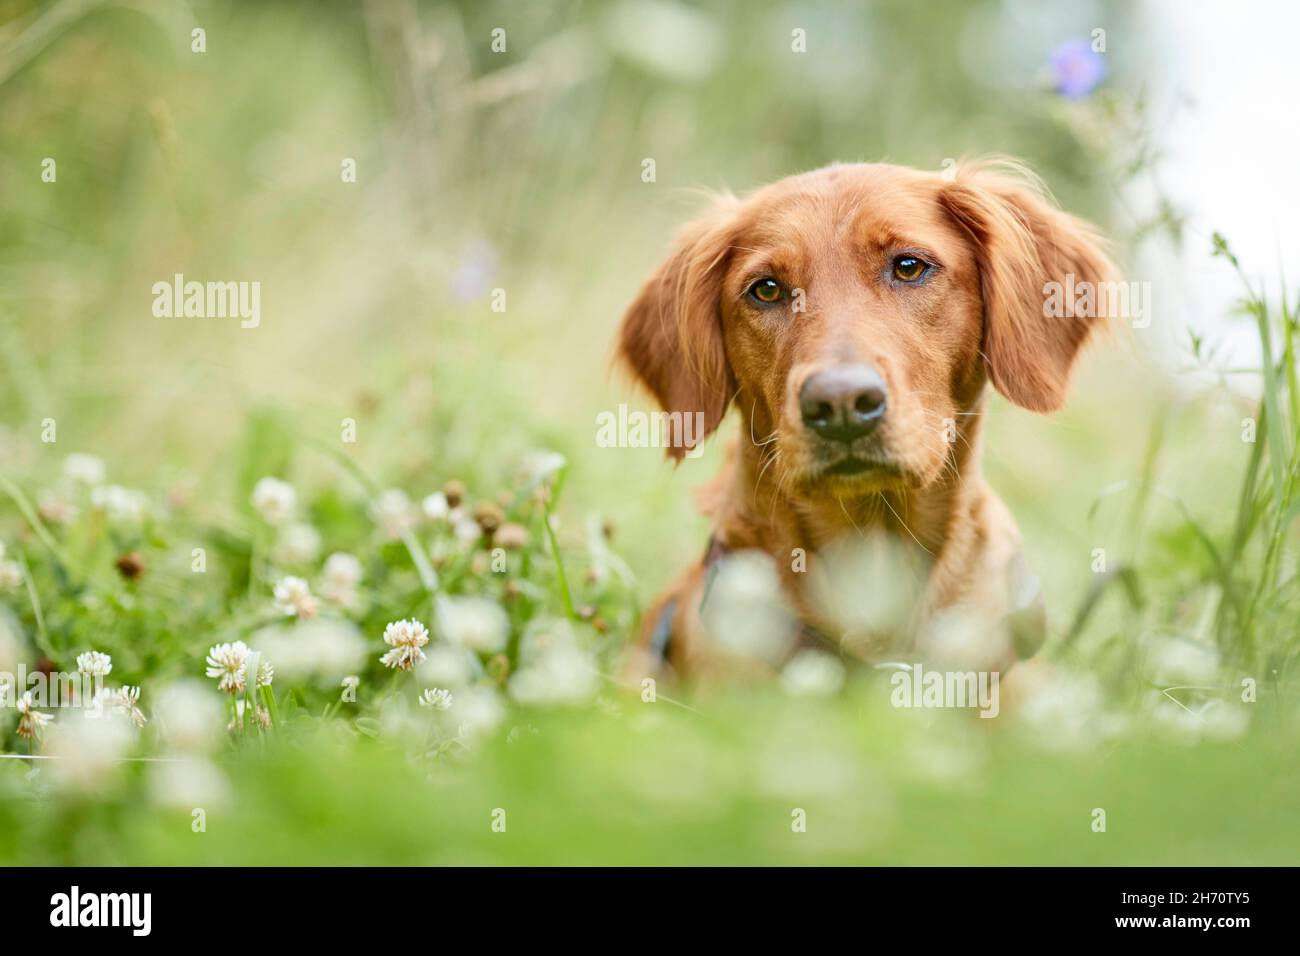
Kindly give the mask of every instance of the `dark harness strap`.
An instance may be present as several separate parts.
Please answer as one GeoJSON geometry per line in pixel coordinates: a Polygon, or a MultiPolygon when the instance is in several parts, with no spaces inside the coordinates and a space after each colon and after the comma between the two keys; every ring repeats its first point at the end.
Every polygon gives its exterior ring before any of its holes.
{"type": "Polygon", "coordinates": [[[673,625],[676,614],[677,601],[671,598],[663,607],[652,631],[648,645],[648,650],[660,665],[668,661],[673,625]]]}
{"type": "MultiPolygon", "coordinates": [[[[672,641],[674,626],[678,611],[678,603],[676,599],[670,599],[664,605],[654,626],[648,644],[648,651],[660,665],[668,663],[672,651],[672,641]]],[[[719,562],[730,550],[715,536],[711,535],[702,560],[706,575],[700,606],[701,612],[710,594],[719,562]]]]}

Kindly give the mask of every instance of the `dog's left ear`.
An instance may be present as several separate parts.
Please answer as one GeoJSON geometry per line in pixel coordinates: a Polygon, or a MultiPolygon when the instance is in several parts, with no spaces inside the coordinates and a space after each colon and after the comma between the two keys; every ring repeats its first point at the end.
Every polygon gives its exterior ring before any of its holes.
{"type": "Polygon", "coordinates": [[[738,202],[731,195],[717,198],[712,212],[690,224],[680,233],[668,258],[651,275],[624,316],[618,347],[619,358],[649,390],[666,412],[692,416],[702,412],[703,434],[691,429],[682,431],[693,443],[691,447],[672,446],[667,454],[679,460],[720,425],[736,387],[725,350],[720,302],[722,281],[732,241],[732,226],[738,202]]]}
{"type": "Polygon", "coordinates": [[[1107,318],[1094,308],[1089,316],[1064,315],[1048,303],[1060,304],[1061,291],[1088,288],[1080,283],[1092,283],[1091,303],[1104,304],[1100,284],[1109,280],[1114,271],[1094,227],[1054,207],[1030,186],[986,167],[958,171],[955,180],[940,185],[940,203],[973,240],[977,252],[984,309],[983,349],[993,384],[1005,397],[1030,410],[1052,411],[1063,405],[1071,367],[1088,336],[1107,318]]]}

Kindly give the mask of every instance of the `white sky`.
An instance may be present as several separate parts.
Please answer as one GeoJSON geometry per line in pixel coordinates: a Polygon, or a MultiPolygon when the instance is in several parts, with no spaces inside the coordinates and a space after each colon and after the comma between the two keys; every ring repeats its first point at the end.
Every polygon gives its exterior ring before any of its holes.
{"type": "MultiPolygon", "coordinates": [[[[1155,269],[1152,294],[1167,300],[1155,306],[1164,320],[1222,332],[1224,310],[1241,288],[1225,267],[1209,260],[1210,235],[1216,230],[1225,235],[1247,271],[1266,283],[1275,303],[1280,268],[1291,291],[1300,288],[1300,63],[1296,42],[1300,34],[1300,4],[1292,0],[1153,0],[1141,6],[1139,38],[1149,47],[1149,83],[1158,105],[1152,112],[1167,152],[1159,173],[1166,192],[1191,215],[1182,263],[1144,262],[1142,269],[1155,269]],[[1174,268],[1180,281],[1170,283],[1162,270],[1174,268]]],[[[1247,362],[1255,355],[1248,329],[1230,334],[1234,352],[1247,362]]],[[[1124,39],[1110,34],[1112,47],[1124,39]]]]}

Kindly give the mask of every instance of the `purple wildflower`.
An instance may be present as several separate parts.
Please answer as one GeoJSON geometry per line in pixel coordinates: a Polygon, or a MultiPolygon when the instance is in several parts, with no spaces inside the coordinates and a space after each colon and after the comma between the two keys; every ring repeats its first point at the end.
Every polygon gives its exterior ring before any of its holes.
{"type": "Polygon", "coordinates": [[[1093,50],[1090,40],[1080,38],[1068,41],[1057,47],[1050,55],[1050,67],[1053,89],[1067,99],[1081,99],[1089,95],[1105,78],[1107,71],[1103,55],[1093,50]]]}

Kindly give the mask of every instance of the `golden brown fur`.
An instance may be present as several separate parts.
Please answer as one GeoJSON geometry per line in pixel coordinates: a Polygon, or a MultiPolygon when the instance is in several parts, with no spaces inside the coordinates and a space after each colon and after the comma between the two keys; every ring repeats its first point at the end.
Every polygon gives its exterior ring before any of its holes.
{"type": "MultiPolygon", "coordinates": [[[[624,317],[619,356],[668,412],[702,412],[709,433],[734,405],[743,422],[723,470],[700,494],[717,538],[732,550],[756,548],[772,556],[800,618],[827,634],[836,633],[789,560],[793,549],[804,549],[811,563],[839,538],[880,532],[928,555],[928,570],[916,609],[917,640],[924,643],[924,624],[949,609],[961,608],[998,630],[1012,606],[1020,539],[1013,518],[981,477],[979,456],[987,383],[1028,410],[1052,411],[1062,404],[1071,367],[1097,320],[1046,317],[1044,286],[1048,281],[1103,282],[1111,269],[1092,228],[1055,208],[1022,174],[992,164],[961,165],[953,178],[890,165],[838,165],[777,181],[742,200],[727,196],[680,234],[670,255],[646,283],[624,317]],[[834,453],[801,422],[800,390],[814,372],[839,363],[861,363],[877,369],[888,389],[888,406],[869,442],[870,470],[856,474],[827,474],[834,453]],[[778,282],[788,297],[774,307],[758,303],[748,291],[766,276],[778,282]],[[932,267],[918,283],[897,280],[896,262],[912,255],[932,267]]],[[[686,570],[645,617],[653,629],[667,600],[675,603],[670,660],[680,673],[700,673],[715,656],[696,615],[703,570],[698,564],[686,570]]],[[[1006,643],[990,637],[989,661],[1006,659],[1006,643]]]]}

